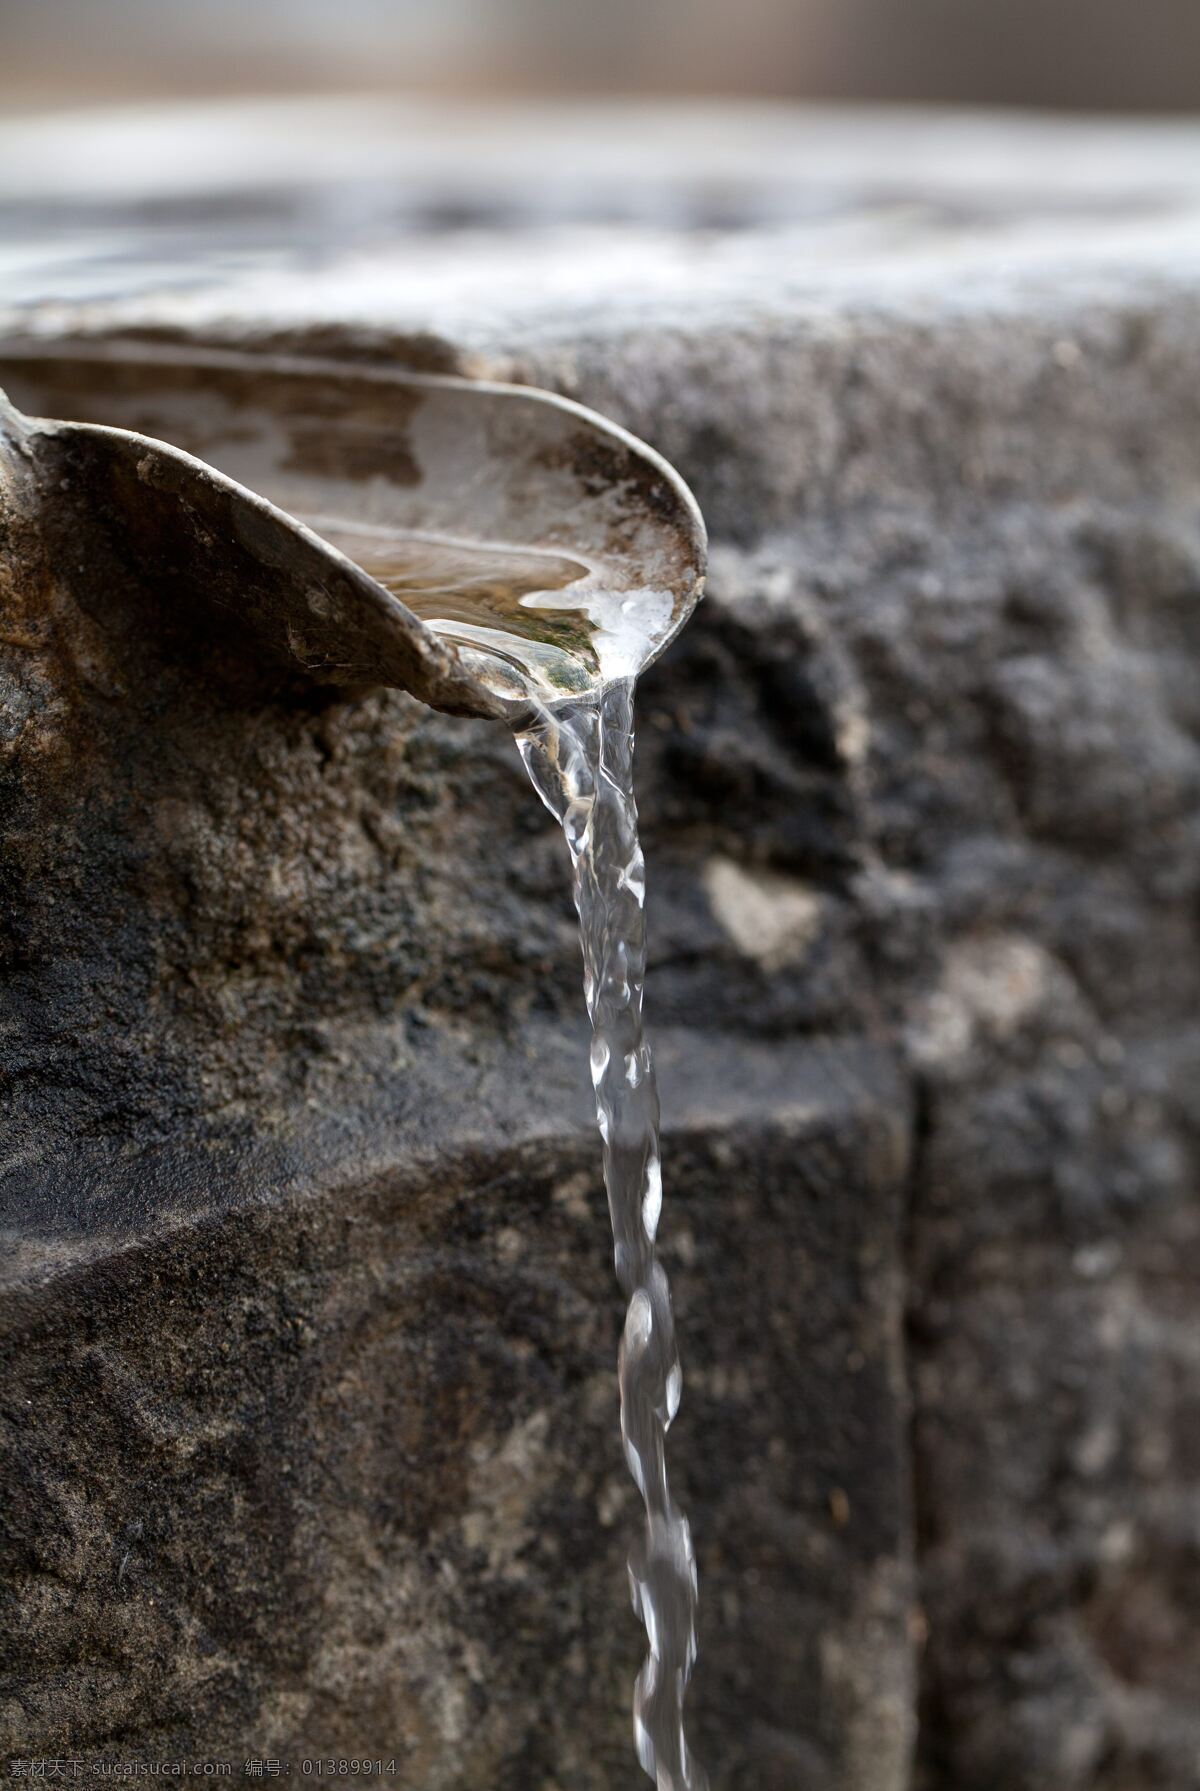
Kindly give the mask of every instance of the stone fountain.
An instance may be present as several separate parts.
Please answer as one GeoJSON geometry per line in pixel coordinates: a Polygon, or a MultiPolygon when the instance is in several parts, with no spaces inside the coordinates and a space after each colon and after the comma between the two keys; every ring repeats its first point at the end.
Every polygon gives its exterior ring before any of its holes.
{"type": "MultiPolygon", "coordinates": [[[[1191,126],[635,111],[435,130],[420,114],[327,108],[194,112],[180,130],[144,117],[4,126],[0,178],[26,235],[8,286],[3,383],[26,411],[17,352],[88,346],[356,360],[365,368],[536,384],[593,405],[664,452],[697,492],[714,535],[708,600],[642,689],[638,773],[650,868],[651,1008],[664,1087],[668,1261],[687,1347],[688,1394],[671,1442],[705,1587],[695,1704],[700,1749],[726,1787],[1187,1791],[1196,1785],[1194,1347],[1200,724],[1195,701],[1200,560],[1200,140],[1191,126]],[[72,185],[72,131],[111,171],[85,195],[72,185]]],[[[620,1576],[635,1504],[613,1435],[613,1305],[583,1064],[574,930],[555,837],[532,807],[504,727],[436,713],[403,692],[316,683],[207,611],[98,600],[120,583],[74,571],[3,607],[5,1205],[11,1240],[3,1314],[7,1556],[0,1731],[10,1756],[403,1754],[404,1782],[445,1791],[628,1784],[626,1685],[638,1653],[620,1576]]]]}

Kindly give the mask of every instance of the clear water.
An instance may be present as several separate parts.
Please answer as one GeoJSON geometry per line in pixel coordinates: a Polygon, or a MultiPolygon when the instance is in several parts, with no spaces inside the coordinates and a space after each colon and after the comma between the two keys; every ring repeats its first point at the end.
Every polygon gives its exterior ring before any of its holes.
{"type": "Polygon", "coordinates": [[[516,740],[534,787],[563,828],[572,863],[583,954],[585,995],[592,1026],[591,1063],[618,1282],[628,1303],[618,1361],[621,1429],[628,1466],[644,1500],[645,1529],[628,1562],[634,1609],[645,1625],[649,1650],[633,1691],[634,1736],[638,1759],[660,1791],[706,1791],[708,1779],[686,1745],[682,1708],[696,1653],[697,1573],[688,1522],[669,1493],[665,1437],[679,1406],[682,1384],[669,1287],[655,1248],[662,1203],[658,1092],[642,1018],[645,963],[644,871],[633,788],[635,674],[671,613],[670,593],[648,590],[611,594],[587,563],[559,552],[405,535],[317,518],[314,525],[461,652],[487,685],[524,702],[527,718],[516,740]]]}
{"type": "Polygon", "coordinates": [[[595,625],[589,613],[590,567],[581,560],[557,551],[394,531],[323,517],[312,517],[311,524],[438,633],[453,641],[485,682],[509,697],[531,685],[551,696],[585,691],[596,682],[600,669],[595,625]]]}
{"type": "Polygon", "coordinates": [[[620,1419],[626,1459],[645,1506],[645,1530],[628,1563],[634,1608],[645,1625],[649,1649],[634,1689],[634,1735],[639,1761],[661,1791],[704,1791],[708,1779],[688,1748],[683,1725],[684,1698],[696,1654],[697,1573],[688,1522],[669,1492],[665,1437],[679,1406],[682,1382],[669,1287],[655,1248],[662,1204],[658,1092],[642,1018],[645,965],[644,870],[632,781],[634,679],[618,679],[593,698],[551,709],[540,704],[516,740],[537,793],[563,827],[572,862],[583,953],[585,994],[592,1025],[591,1064],[618,1281],[628,1303],[619,1352],[620,1419]]]}
{"type": "Polygon", "coordinates": [[[546,701],[585,696],[604,683],[637,671],[670,629],[676,608],[670,590],[652,586],[615,591],[604,567],[583,556],[556,549],[471,540],[410,530],[400,531],[323,515],[304,519],[329,542],[344,552],[433,630],[451,641],[479,680],[503,697],[522,701],[531,691],[546,701]]]}

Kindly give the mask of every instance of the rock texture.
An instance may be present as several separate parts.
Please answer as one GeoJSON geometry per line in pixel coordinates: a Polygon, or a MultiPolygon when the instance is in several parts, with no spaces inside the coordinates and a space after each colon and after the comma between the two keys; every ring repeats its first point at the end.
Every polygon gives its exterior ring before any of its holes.
{"type": "MultiPolygon", "coordinates": [[[[649,437],[694,484],[715,539],[709,598],[640,692],[639,780],[650,880],[652,988],[667,1130],[665,1237],[685,1357],[685,1403],[671,1437],[703,1574],[697,1731],[721,1785],[767,1791],[1193,1791],[1200,1784],[1197,1364],[1200,783],[1200,296],[1161,216],[1136,253],[1076,196],[1073,227],[1005,273],[990,224],[936,255],[874,285],[834,270],[827,303],[790,279],[796,243],[761,228],[735,247],[742,273],[692,308],[663,273],[663,242],[633,235],[625,279],[657,295],[601,315],[539,294],[427,314],[419,352],[559,387],[649,437]]],[[[434,1791],[604,1791],[629,1781],[627,1686],[639,1654],[621,1566],[635,1511],[616,1437],[612,1364],[618,1321],[586,1087],[576,952],[562,849],[499,728],[436,716],[397,694],[340,695],[283,679],[218,622],[147,612],[102,569],[53,564],[30,613],[3,613],[6,1199],[14,1249],[3,1307],[7,1541],[0,1736],[9,1756],[396,1755],[401,1783],[434,1791]]],[[[304,301],[216,286],[189,303],[193,330],[403,358],[418,353],[401,286],[343,309],[351,272],[304,301]]],[[[71,328],[179,327],[179,299],[84,306],[71,328]]],[[[1029,191],[1071,184],[1040,142],[1029,191]]],[[[450,237],[424,251],[449,270],[477,249],[450,237]]],[[[61,307],[14,316],[22,330],[62,330],[61,307]]],[[[680,235],[677,265],[692,278],[703,248],[680,235]]]]}

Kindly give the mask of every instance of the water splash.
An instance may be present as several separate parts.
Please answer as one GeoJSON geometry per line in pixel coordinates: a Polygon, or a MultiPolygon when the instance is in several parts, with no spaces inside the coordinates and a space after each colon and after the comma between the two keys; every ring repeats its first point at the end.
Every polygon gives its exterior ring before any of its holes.
{"type": "Polygon", "coordinates": [[[645,969],[644,869],[632,783],[634,679],[617,679],[594,698],[536,711],[516,740],[539,796],[563,827],[574,870],[574,894],[580,922],[586,1001],[592,1025],[591,1066],[613,1236],[616,1275],[628,1304],[618,1357],[621,1425],[626,1461],[645,1505],[645,1532],[629,1558],[633,1607],[644,1624],[650,1649],[635,1684],[633,1708],[637,1758],[660,1791],[707,1791],[708,1778],[689,1750],[683,1726],[683,1704],[696,1653],[697,1575],[689,1525],[669,1493],[665,1435],[679,1407],[682,1382],[669,1289],[655,1243],[662,1203],[659,1099],[642,1013],[645,969]]]}

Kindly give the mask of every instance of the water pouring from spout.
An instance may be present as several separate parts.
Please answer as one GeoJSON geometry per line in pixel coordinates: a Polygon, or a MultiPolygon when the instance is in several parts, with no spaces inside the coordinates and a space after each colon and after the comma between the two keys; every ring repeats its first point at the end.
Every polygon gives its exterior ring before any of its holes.
{"type": "Polygon", "coordinates": [[[646,1629],[649,1651],[633,1693],[635,1741],[640,1763],[662,1791],[704,1791],[708,1781],[688,1748],[683,1723],[684,1698],[696,1654],[697,1571],[688,1521],[672,1498],[667,1476],[666,1433],[680,1406],[682,1380],[669,1287],[655,1247],[663,1201],[658,1090],[642,1017],[645,968],[645,877],[633,790],[633,676],[617,678],[589,702],[540,709],[517,739],[534,787],[563,827],[574,870],[574,895],[580,923],[586,1001],[593,1029],[591,1062],[618,1281],[628,1303],[619,1352],[621,1430],[627,1464],[644,1502],[646,1525],[629,1563],[633,1604],[646,1629]]]}
{"type": "MultiPolygon", "coordinates": [[[[553,395],[469,381],[189,351],[187,359],[143,347],[58,354],[13,344],[0,351],[0,375],[28,408],[74,422],[30,422],[0,402],[0,438],[23,482],[49,494],[56,532],[84,554],[91,529],[134,575],[159,581],[165,598],[235,607],[263,648],[319,682],[396,684],[447,712],[507,719],[537,793],[563,828],[573,868],[592,1041],[590,1057],[618,1281],[627,1303],[618,1361],[621,1431],[627,1464],[645,1505],[644,1532],[628,1563],[634,1608],[644,1625],[649,1649],[634,1690],[634,1737],[639,1762],[661,1791],[704,1791],[708,1781],[685,1740],[683,1704],[696,1653],[697,1573],[689,1526],[667,1483],[666,1438],[683,1389],[670,1295],[656,1243],[663,1204],[658,1092],[644,1027],[645,877],[633,790],[635,679],[682,628],[701,592],[705,558],[704,528],[692,496],[667,462],[613,424],[553,395]]],[[[0,455],[0,537],[10,507],[0,455]]]]}

